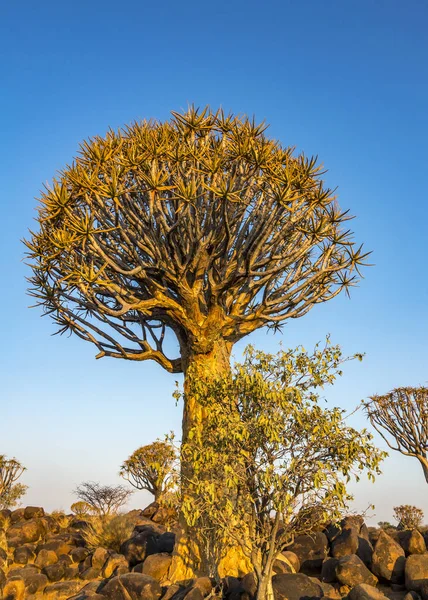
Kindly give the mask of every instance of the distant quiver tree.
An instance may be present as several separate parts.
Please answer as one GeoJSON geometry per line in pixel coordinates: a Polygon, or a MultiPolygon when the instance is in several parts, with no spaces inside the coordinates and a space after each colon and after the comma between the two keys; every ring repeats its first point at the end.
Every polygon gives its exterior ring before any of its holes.
{"type": "Polygon", "coordinates": [[[398,451],[404,455],[417,458],[422,467],[425,478],[428,484],[428,388],[424,387],[414,388],[410,387],[396,388],[387,394],[370,396],[370,401],[364,402],[366,413],[372,425],[391,449],[398,451]]]}
{"type": "MultiPolygon", "coordinates": [[[[315,305],[329,300],[356,283],[366,258],[361,246],[355,245],[347,223],[351,217],[338,206],[334,194],[322,181],[322,171],[315,158],[299,155],[266,135],[266,126],[248,118],[192,107],[184,114],[173,112],[169,122],[144,121],[84,142],[77,158],[65,168],[41,194],[37,229],[26,242],[33,272],[30,293],[57,325],[59,333],[73,333],[97,347],[97,358],[111,357],[137,361],[154,360],[170,373],[184,373],[184,407],[182,443],[203,427],[204,411],[191,382],[230,378],[230,356],[233,344],[261,326],[277,328],[288,319],[302,317],[315,305]],[[178,354],[172,358],[166,349],[169,333],[178,341],[178,354]]],[[[181,462],[186,481],[192,473],[192,461],[181,462]]],[[[184,488],[182,502],[193,502],[184,488]]]]}

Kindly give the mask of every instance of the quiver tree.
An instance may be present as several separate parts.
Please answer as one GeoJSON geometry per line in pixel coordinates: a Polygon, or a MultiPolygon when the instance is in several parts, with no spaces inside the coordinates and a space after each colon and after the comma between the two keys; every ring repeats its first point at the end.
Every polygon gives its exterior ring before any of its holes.
{"type": "MultiPolygon", "coordinates": [[[[122,130],[83,142],[79,156],[42,192],[37,221],[38,229],[26,243],[33,271],[30,293],[56,324],[60,333],[73,333],[97,347],[97,358],[111,357],[137,361],[152,359],[171,373],[185,373],[185,395],[182,442],[187,440],[190,430],[202,428],[204,413],[192,389],[192,381],[209,381],[230,377],[230,353],[234,343],[263,325],[276,328],[287,320],[305,315],[315,304],[326,302],[355,283],[366,255],[354,244],[346,223],[351,217],[339,207],[331,190],[322,181],[322,172],[315,159],[299,155],[266,136],[266,126],[245,118],[192,108],[185,114],[172,113],[171,121],[134,123],[122,130]],[[177,340],[178,354],[172,358],[165,350],[169,333],[177,340]]],[[[191,463],[183,462],[182,472],[191,470],[191,463]]]]}
{"type": "Polygon", "coordinates": [[[28,488],[28,486],[18,483],[16,483],[26,469],[20,462],[13,458],[9,459],[4,455],[0,455],[0,509],[13,507],[16,503],[25,493],[28,488]]]}
{"type": "Polygon", "coordinates": [[[409,505],[401,505],[394,508],[394,517],[398,522],[398,529],[402,529],[411,530],[419,528],[422,524],[424,514],[422,510],[415,506],[409,505]]]}
{"type": "Polygon", "coordinates": [[[428,484],[428,388],[422,387],[416,388],[405,387],[395,389],[387,394],[370,396],[370,401],[363,403],[370,422],[391,449],[398,451],[404,455],[417,458],[421,464],[425,478],[428,484]]]}
{"type": "Polygon", "coordinates": [[[170,437],[163,441],[158,440],[155,442],[138,448],[122,465],[119,474],[138,490],[146,490],[152,493],[156,502],[166,493],[172,489],[177,482],[177,452],[170,437]]]}

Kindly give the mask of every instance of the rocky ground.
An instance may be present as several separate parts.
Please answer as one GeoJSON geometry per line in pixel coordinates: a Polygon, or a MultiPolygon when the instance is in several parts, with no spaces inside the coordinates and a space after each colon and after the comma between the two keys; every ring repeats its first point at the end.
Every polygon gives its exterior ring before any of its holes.
{"type": "MultiPolygon", "coordinates": [[[[0,511],[0,591],[2,600],[185,600],[202,600],[207,597],[231,600],[253,600],[255,589],[254,575],[241,573],[239,565],[232,566],[230,575],[216,589],[210,579],[204,577],[179,584],[168,585],[168,571],[171,563],[175,537],[174,533],[166,531],[162,521],[162,511],[154,504],[135,514],[135,527],[131,537],[121,545],[119,552],[104,548],[89,549],[82,534],[89,524],[76,518],[62,521],[45,514],[42,508],[30,507],[9,511],[0,511]]],[[[300,536],[276,561],[273,582],[275,600],[308,600],[321,598],[339,600],[344,597],[354,600],[428,600],[428,538],[417,531],[386,532],[379,530],[368,530],[361,517],[347,517],[339,528],[331,527],[312,536],[300,536]]]]}

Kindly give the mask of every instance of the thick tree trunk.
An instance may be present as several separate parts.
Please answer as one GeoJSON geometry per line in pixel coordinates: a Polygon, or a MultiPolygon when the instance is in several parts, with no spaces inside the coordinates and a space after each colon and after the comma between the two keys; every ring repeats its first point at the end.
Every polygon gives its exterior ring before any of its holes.
{"type": "Polygon", "coordinates": [[[418,457],[418,459],[422,467],[425,478],[427,483],[428,483],[428,458],[426,457],[418,457]]]}
{"type": "Polygon", "coordinates": [[[256,595],[256,600],[273,600],[274,596],[272,584],[272,578],[271,574],[269,575],[263,575],[258,585],[256,595]]]}
{"type": "MultiPolygon", "coordinates": [[[[193,439],[202,431],[207,408],[199,402],[195,388],[204,383],[210,384],[218,380],[223,381],[231,376],[230,356],[232,345],[222,340],[218,340],[211,345],[210,352],[203,353],[190,351],[183,357],[185,368],[183,426],[182,443],[183,447],[188,443],[190,431],[193,439]]],[[[250,565],[239,548],[233,548],[220,560],[220,564],[216,565],[216,573],[213,572],[212,556],[210,556],[209,542],[204,544],[198,544],[197,528],[190,527],[182,514],[179,522],[183,533],[176,543],[172,563],[168,575],[168,582],[182,582],[197,576],[212,576],[229,574],[235,575],[233,565],[244,564],[242,575],[251,570],[250,565]]],[[[182,497],[192,503],[192,492],[186,484],[193,477],[193,466],[191,460],[182,460],[181,468],[182,476],[182,497]]]]}

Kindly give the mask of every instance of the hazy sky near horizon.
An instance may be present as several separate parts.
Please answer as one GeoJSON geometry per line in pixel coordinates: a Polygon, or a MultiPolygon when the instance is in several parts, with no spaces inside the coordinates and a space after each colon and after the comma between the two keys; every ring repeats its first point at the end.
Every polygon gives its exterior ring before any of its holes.
{"type": "MultiPolygon", "coordinates": [[[[77,339],[49,335],[55,330],[49,320],[28,307],[32,302],[26,292],[23,238],[34,225],[37,194],[59,169],[71,161],[83,139],[142,118],[168,119],[170,110],[183,110],[190,103],[249,114],[270,123],[269,135],[320,159],[327,169],[327,185],[338,188],[339,203],[357,217],[352,223],[356,240],[372,251],[372,266],[349,300],[343,295],[288,324],[280,334],[255,333],[234,348],[237,359],[248,342],[274,353],[280,345],[311,347],[327,334],[348,353],[366,352],[363,363],[347,365],[338,384],[324,392],[327,403],[351,410],[370,394],[387,392],[396,386],[428,384],[427,172],[428,158],[428,4],[422,0],[382,0],[268,1],[219,0],[215,3],[91,0],[29,2],[16,0],[0,7],[1,88],[0,106],[2,206],[1,267],[0,453],[19,458],[28,469],[21,481],[31,486],[23,503],[69,510],[73,488],[85,479],[117,484],[119,464],[136,448],[181,427],[181,406],[176,406],[171,396],[176,378],[149,361],[141,364],[111,359],[95,361],[95,348],[77,339]]],[[[384,474],[373,485],[364,479],[353,487],[356,510],[377,505],[370,521],[392,520],[392,506],[411,503],[424,509],[428,523],[427,487],[418,462],[392,452],[383,467],[384,474]]],[[[150,496],[137,491],[129,506],[144,506],[150,496]]],[[[367,424],[359,412],[350,421],[359,428],[367,424]]]]}

